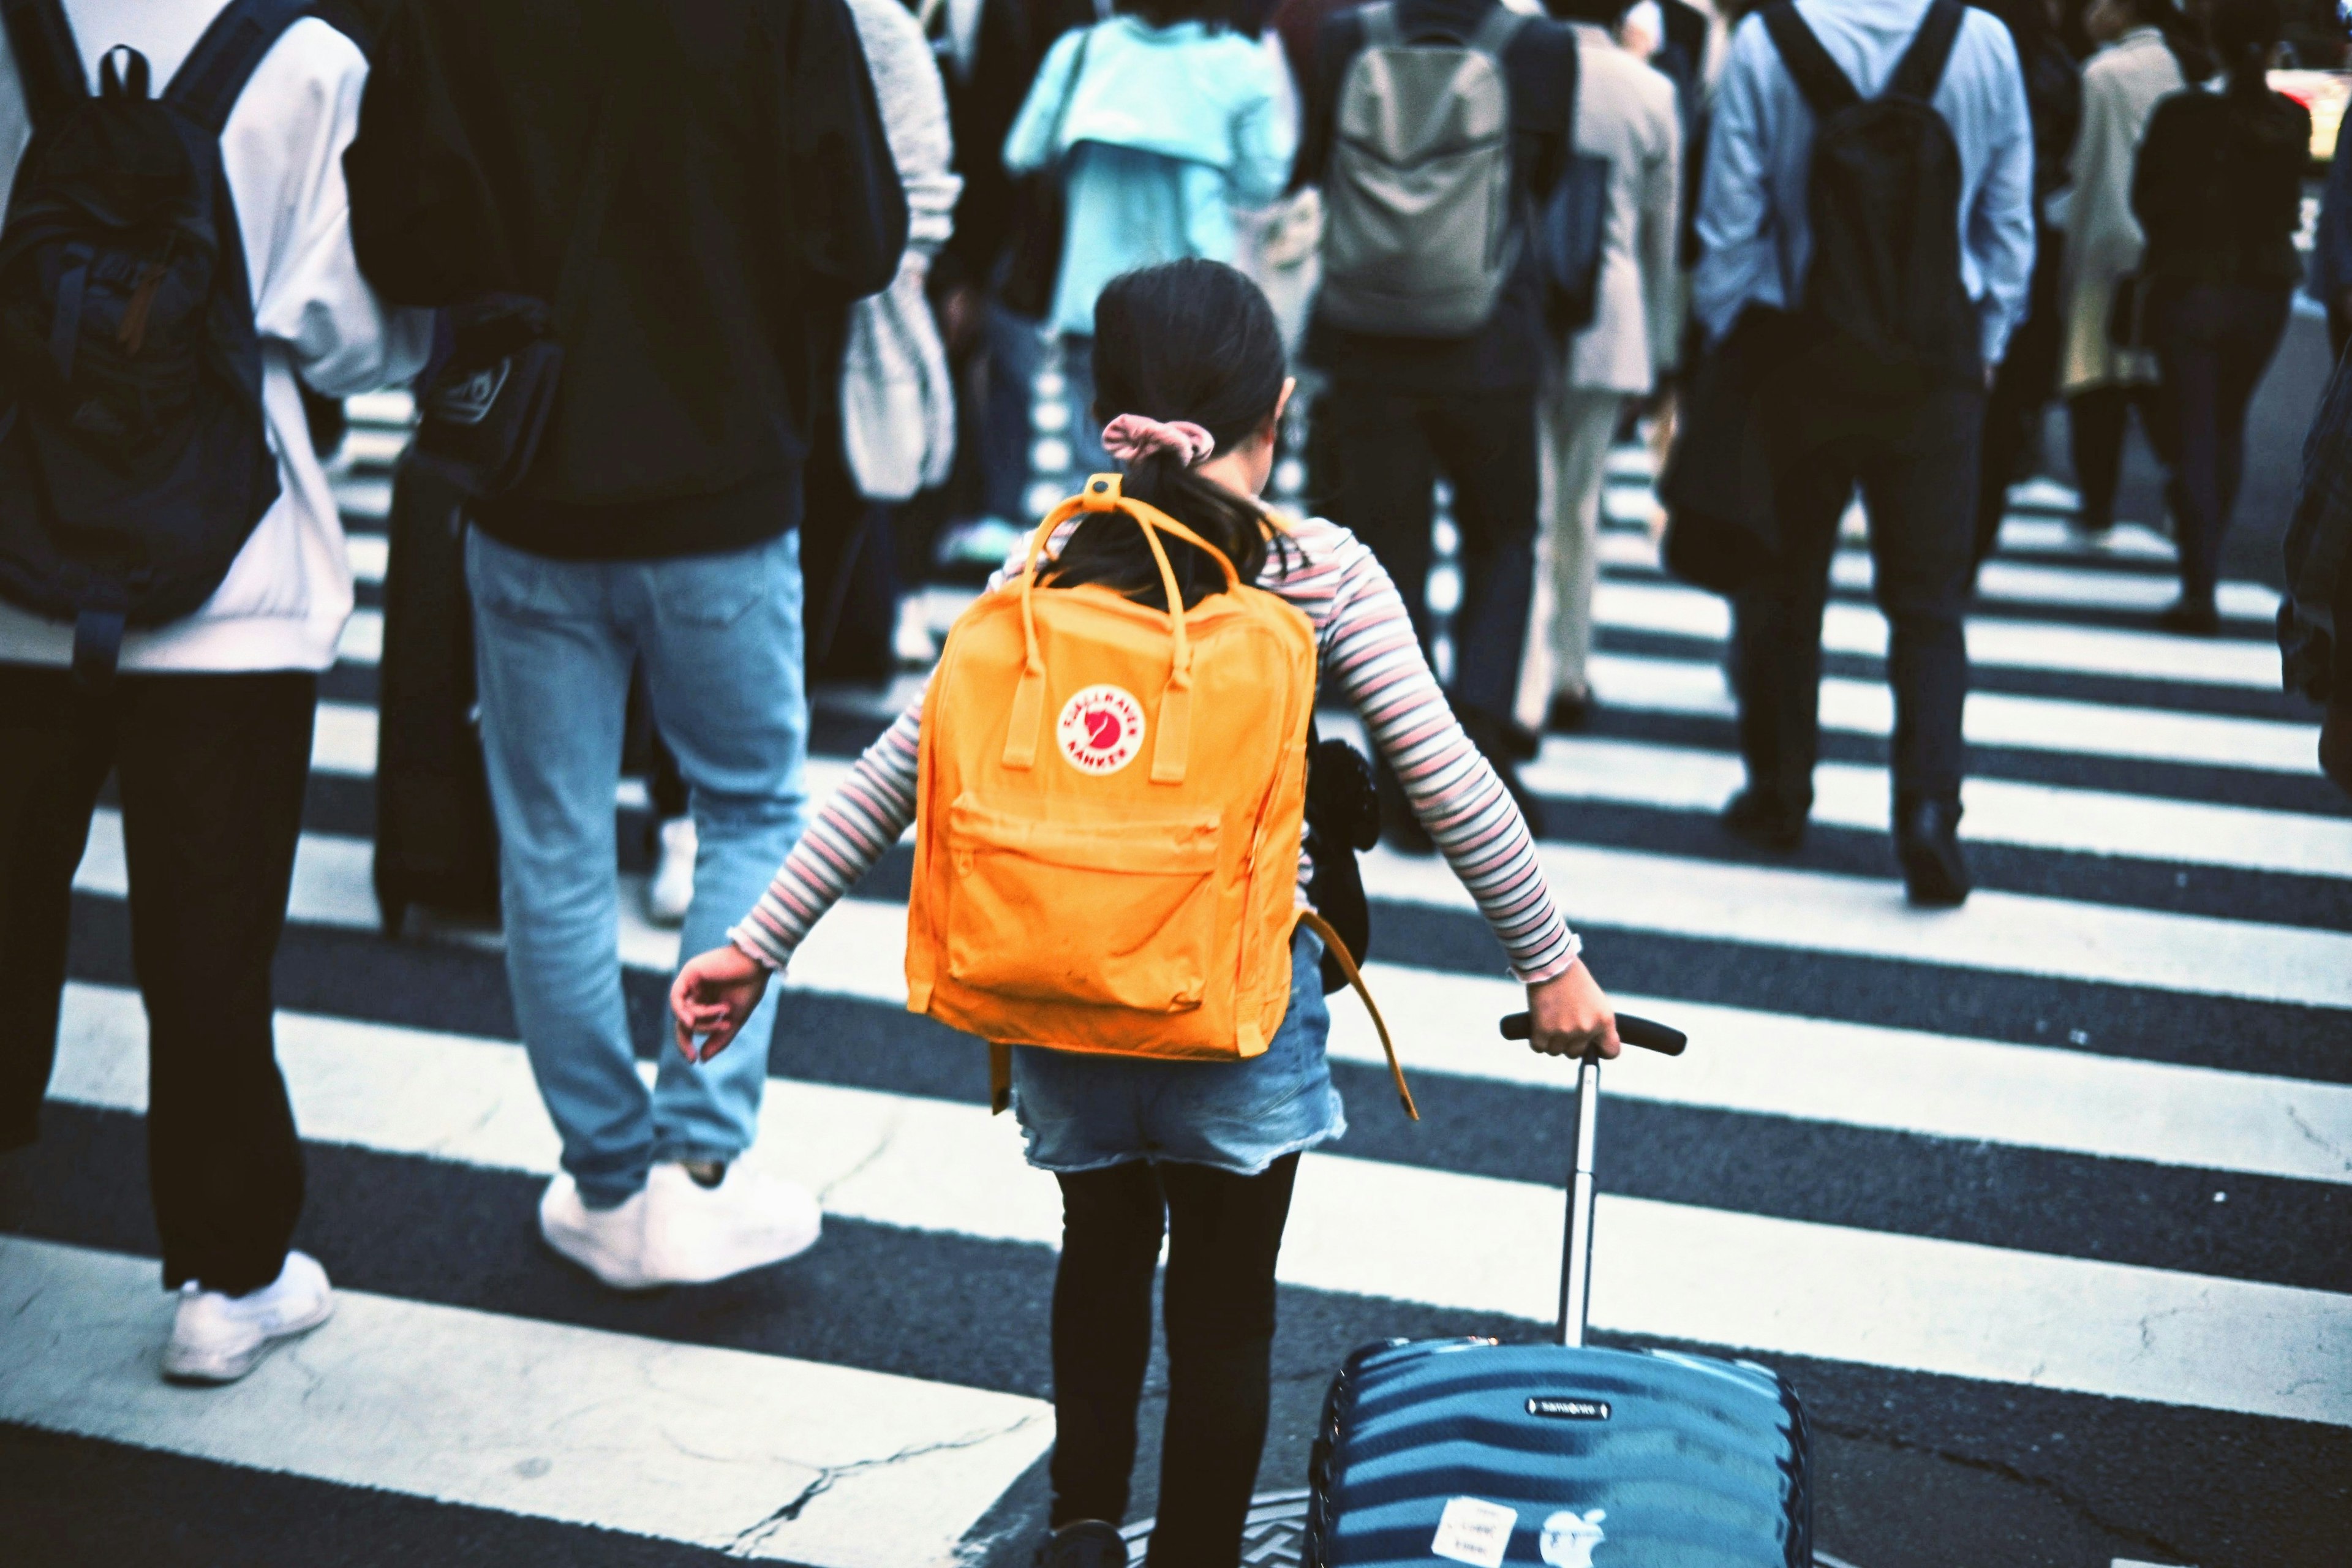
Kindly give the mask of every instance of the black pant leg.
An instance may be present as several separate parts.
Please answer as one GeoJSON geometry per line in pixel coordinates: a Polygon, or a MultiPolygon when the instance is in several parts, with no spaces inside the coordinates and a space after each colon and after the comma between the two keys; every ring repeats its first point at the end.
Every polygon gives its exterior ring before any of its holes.
{"type": "Polygon", "coordinates": [[[150,1177],[168,1289],[194,1278],[209,1289],[242,1294],[278,1277],[303,1199],[303,1162],[283,1079],[275,1061],[271,968],[284,921],[307,782],[317,697],[317,678],[306,672],[124,676],[119,755],[135,964],[149,1017],[151,1083],[148,1131],[150,1177]]]}
{"type": "Polygon", "coordinates": [[[1452,622],[1453,662],[1450,693],[1456,710],[1482,738],[1490,738],[1511,716],[1525,649],[1532,594],[1539,479],[1534,391],[1532,387],[1454,395],[1433,402],[1431,433],[1438,465],[1452,482],[1459,550],[1461,599],[1452,622]]]}
{"type": "Polygon", "coordinates": [[[1426,593],[1432,558],[1433,489],[1436,471],[1422,399],[1407,394],[1333,385],[1317,404],[1317,417],[1327,422],[1329,447],[1339,478],[1330,498],[1330,519],[1349,530],[1370,548],[1396,584],[1426,654],[1433,639],[1426,593]]]}
{"type": "Polygon", "coordinates": [[[1749,788],[1793,813],[1810,810],[1817,748],[1822,627],[1830,565],[1841,520],[1854,489],[1853,456],[1839,443],[1786,461],[1776,481],[1775,500],[1783,552],[1775,568],[1733,597],[1731,655],[1739,739],[1749,788]]]}
{"type": "Polygon", "coordinates": [[[2202,580],[2209,584],[2218,582],[2222,545],[2233,518],[2243,474],[2246,426],[2252,398],[2282,340],[2291,308],[2291,296],[2285,289],[2231,289],[2226,328],[2220,339],[2217,391],[2216,511],[2200,566],[2202,580]]]}
{"type": "Polygon", "coordinates": [[[1971,387],[1936,394],[1921,406],[1909,438],[1887,444],[1865,457],[1859,475],[1869,521],[1876,599],[1889,624],[1888,679],[1895,699],[1892,769],[1896,796],[1957,799],[1965,760],[1961,724],[1969,679],[1963,620],[1974,563],[1971,523],[1978,471],[1976,431],[1983,414],[1984,395],[1971,387]]]}
{"type": "Polygon", "coordinates": [[[1234,1568],[1265,1437],[1270,1401],[1270,1355],[1276,1321],[1275,1270],[1299,1158],[1294,1152],[1250,1178],[1204,1167],[1170,1163],[1158,1167],[1171,1221],[1165,1310],[1170,1366],[1170,1402],[1164,1436],[1159,1511],[1149,1560],[1153,1568],[1234,1568]]]}
{"type": "Polygon", "coordinates": [[[93,805],[112,763],[112,710],[80,692],[68,671],[21,665],[0,665],[0,1150],[29,1143],[37,1136],[38,1112],[53,1068],[70,925],[72,879],[86,846],[93,805]]]}
{"type": "Polygon", "coordinates": [[[1151,1289],[1163,1233],[1163,1198],[1150,1165],[1141,1161],[1057,1177],[1065,1205],[1064,1235],[1052,1305],[1052,1358],[1057,1432],[1049,1468],[1053,1495],[1049,1518],[1054,1528],[1087,1518],[1120,1523],[1127,1509],[1137,1440],[1137,1411],[1151,1344],[1151,1289]]]}
{"type": "Polygon", "coordinates": [[[2086,529],[2101,529],[2112,524],[2127,420],[2135,402],[2144,400],[2145,389],[2118,385],[2104,385],[2074,394],[2067,402],[2073,462],[2080,502],[2080,521],[2086,529]]]}

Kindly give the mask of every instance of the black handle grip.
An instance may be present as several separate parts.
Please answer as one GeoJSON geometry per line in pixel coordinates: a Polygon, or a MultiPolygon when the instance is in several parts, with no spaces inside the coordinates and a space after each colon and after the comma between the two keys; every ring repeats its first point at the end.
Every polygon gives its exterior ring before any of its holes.
{"type": "MultiPolygon", "coordinates": [[[[1680,1056],[1687,1046],[1687,1037],[1683,1032],[1638,1016],[1619,1013],[1614,1019],[1621,1042],[1669,1056],[1680,1056]]],[[[1526,1040],[1531,1037],[1531,1016],[1522,1011],[1502,1018],[1499,1030],[1505,1039],[1526,1040]]]]}

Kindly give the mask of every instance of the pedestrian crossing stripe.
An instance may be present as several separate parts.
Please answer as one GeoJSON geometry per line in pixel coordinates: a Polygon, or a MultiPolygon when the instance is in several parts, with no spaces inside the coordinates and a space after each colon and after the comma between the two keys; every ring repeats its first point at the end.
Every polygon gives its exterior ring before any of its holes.
{"type": "MultiPolygon", "coordinates": [[[[1592,1321],[1598,1328],[1673,1340],[2352,1426],[2352,1296],[1604,1194],[1598,1212],[1592,1321]]],[[[1277,1278],[1309,1289],[1542,1321],[1557,1307],[1562,1188],[1316,1152],[1303,1158],[1277,1278]]],[[[1061,1233],[1058,1188],[1021,1159],[1017,1129],[982,1106],[803,1081],[772,1081],[749,1162],[820,1191],[829,1214],[915,1230],[1053,1247],[1061,1233]]],[[[551,1175],[556,1150],[520,1047],[379,1026],[285,1017],[279,1054],[309,1139],[551,1175]]],[[[144,1032],[135,996],[77,986],[59,1071],[58,1099],[111,1092],[131,1110],[144,1032]],[[83,1021],[94,999],[110,1016],[83,1021]]]]}
{"type": "Polygon", "coordinates": [[[193,1391],[161,1384],[153,1372],[155,1343],[170,1320],[152,1259],[0,1235],[0,1314],[14,1346],[38,1348],[0,1363],[0,1420],[325,1480],[699,1544],[740,1557],[834,1568],[950,1568],[970,1524],[1052,1444],[1052,1410],[1044,1401],[873,1372],[341,1289],[334,1320],[231,1388],[193,1391]]]}

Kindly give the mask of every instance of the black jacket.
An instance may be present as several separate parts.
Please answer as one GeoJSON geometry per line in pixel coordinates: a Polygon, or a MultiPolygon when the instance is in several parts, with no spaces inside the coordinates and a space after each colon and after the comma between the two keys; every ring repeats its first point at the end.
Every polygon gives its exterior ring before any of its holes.
{"type": "MultiPolygon", "coordinates": [[[[1377,384],[1437,394],[1533,387],[1540,372],[1545,337],[1540,285],[1531,247],[1522,244],[1518,262],[1485,328],[1465,339],[1434,340],[1379,336],[1340,330],[1318,319],[1311,324],[1307,353],[1313,361],[1355,385],[1377,384]]],[[[1575,34],[1566,25],[1532,17],[1515,35],[1503,58],[1513,126],[1512,159],[1515,209],[1527,215],[1557,179],[1565,159],[1578,67],[1575,34]]],[[[1309,84],[1297,181],[1319,184],[1325,176],[1339,94],[1348,66],[1364,45],[1361,16],[1349,9],[1329,16],[1320,28],[1314,79],[1309,84]]],[[[1498,0],[1395,0],[1399,29],[1408,39],[1436,32],[1466,39],[1498,0]]]]}
{"type": "Polygon", "coordinates": [[[373,285],[394,303],[437,307],[488,290],[552,299],[606,83],[637,94],[581,321],[564,335],[565,362],[551,425],[526,484],[480,511],[487,530],[522,549],[575,558],[659,557],[741,548],[794,527],[820,354],[846,303],[891,281],[906,242],[908,214],[853,23],[841,0],[608,0],[583,12],[574,0],[403,0],[385,22],[347,166],[358,258],[373,285]]]}
{"type": "Polygon", "coordinates": [[[2304,268],[2293,241],[2301,221],[2302,178],[2307,163],[2311,121],[2304,107],[2273,91],[2254,96],[2190,89],[2171,94],[2158,103],[2144,136],[2134,173],[2131,205],[2147,235],[2142,271],[2171,284],[2233,284],[2291,289],[2301,279],[2304,268]]]}

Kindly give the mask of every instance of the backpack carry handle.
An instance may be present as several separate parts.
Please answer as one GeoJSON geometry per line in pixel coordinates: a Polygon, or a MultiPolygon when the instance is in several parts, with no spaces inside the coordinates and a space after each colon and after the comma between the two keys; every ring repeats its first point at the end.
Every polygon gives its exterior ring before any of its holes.
{"type": "MultiPolygon", "coordinates": [[[[1680,1056],[1687,1046],[1687,1036],[1681,1031],[1637,1016],[1621,1013],[1614,1018],[1621,1042],[1669,1056],[1680,1056]]],[[[1532,1026],[1530,1014],[1523,1012],[1504,1016],[1499,1025],[1502,1038],[1524,1041],[1531,1037],[1532,1026]]]]}
{"type": "Polygon", "coordinates": [[[1180,586],[1160,535],[1167,531],[1207,552],[1221,566],[1228,592],[1240,588],[1239,574],[1229,558],[1193,530],[1147,503],[1122,496],[1119,474],[1093,474],[1080,495],[1065,500],[1047,514],[1032,536],[1020,583],[1024,643],[1024,669],[1013,703],[1003,762],[1006,767],[1024,771],[1034,765],[1038,732],[1044,721],[1045,675],[1035,631],[1034,596],[1045,546],[1058,528],[1076,513],[1123,511],[1137,522],[1153,556],[1167,599],[1171,634],[1171,671],[1157,716],[1150,779],[1157,784],[1181,784],[1185,777],[1190,730],[1191,649],[1180,586]]]}

